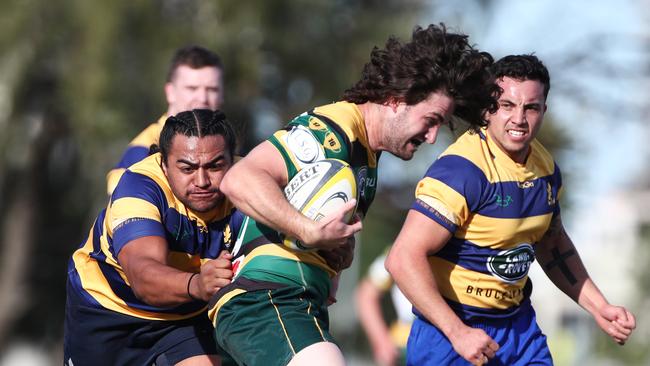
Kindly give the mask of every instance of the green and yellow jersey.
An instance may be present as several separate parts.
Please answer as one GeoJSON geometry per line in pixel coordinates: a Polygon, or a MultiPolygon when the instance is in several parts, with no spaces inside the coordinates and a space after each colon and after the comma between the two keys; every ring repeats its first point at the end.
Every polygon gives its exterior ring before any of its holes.
{"type": "MultiPolygon", "coordinates": [[[[268,140],[281,154],[284,160],[289,180],[306,165],[327,158],[334,158],[348,162],[355,173],[358,184],[358,212],[365,214],[374,197],[377,186],[377,163],[379,155],[370,149],[362,113],[355,104],[344,101],[316,108],[293,119],[285,128],[274,133],[268,140]]],[[[216,323],[217,312],[222,305],[234,296],[251,290],[286,285],[302,286],[314,288],[326,298],[329,292],[330,280],[336,273],[316,251],[304,251],[292,249],[282,244],[282,234],[246,216],[233,250],[235,278],[232,286],[223,289],[211,301],[209,313],[213,322],[216,323]],[[255,282],[255,286],[245,285],[250,283],[255,282]]]]}

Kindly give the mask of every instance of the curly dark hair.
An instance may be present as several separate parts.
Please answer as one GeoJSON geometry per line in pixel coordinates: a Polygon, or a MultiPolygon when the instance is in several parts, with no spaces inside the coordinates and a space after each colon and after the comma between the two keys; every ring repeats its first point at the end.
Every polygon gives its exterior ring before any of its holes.
{"type": "Polygon", "coordinates": [[[193,69],[197,69],[205,67],[215,67],[223,71],[224,67],[220,57],[215,53],[203,47],[195,45],[191,45],[180,48],[176,50],[170,64],[167,74],[166,82],[171,82],[175,75],[177,68],[183,65],[187,66],[193,69]]]}
{"type": "Polygon", "coordinates": [[[498,90],[488,69],[494,60],[489,53],[476,50],[469,44],[467,35],[453,33],[449,33],[442,22],[440,26],[430,25],[425,29],[418,26],[413,30],[411,42],[403,43],[391,36],[386,43],[385,49],[373,48],[370,61],[364,67],[361,79],[352,87],[344,92],[343,100],[361,105],[366,102],[381,103],[393,100],[413,105],[425,100],[432,92],[443,91],[455,100],[454,115],[463,119],[475,128],[486,125],[483,115],[484,111],[493,111],[497,109],[496,97],[498,90]]]}
{"type": "Polygon", "coordinates": [[[236,142],[237,140],[235,130],[227,119],[224,113],[218,110],[215,111],[207,109],[193,109],[195,110],[181,112],[174,116],[168,117],[161,132],[157,149],[154,147],[152,151],[159,151],[162,156],[162,160],[166,165],[173,138],[176,134],[181,134],[189,137],[193,136],[200,137],[214,135],[220,135],[224,137],[231,159],[236,151],[236,142]]]}
{"type": "Polygon", "coordinates": [[[504,77],[508,77],[519,80],[532,80],[541,82],[544,86],[544,95],[546,99],[550,89],[550,76],[547,68],[534,54],[527,54],[525,55],[509,55],[502,58],[496,62],[491,66],[492,73],[496,79],[504,77]]]}

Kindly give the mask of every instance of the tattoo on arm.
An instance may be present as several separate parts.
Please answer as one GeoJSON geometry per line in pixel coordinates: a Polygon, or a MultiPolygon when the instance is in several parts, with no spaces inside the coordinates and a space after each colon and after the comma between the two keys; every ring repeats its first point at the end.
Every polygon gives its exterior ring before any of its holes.
{"type": "Polygon", "coordinates": [[[558,266],[560,270],[565,277],[571,285],[576,285],[577,281],[574,275],[571,271],[565,261],[570,257],[576,254],[575,249],[571,249],[561,254],[557,246],[550,251],[553,256],[553,260],[545,265],[545,269],[548,270],[554,267],[558,266]]]}
{"type": "Polygon", "coordinates": [[[556,237],[562,234],[565,234],[564,228],[562,224],[562,222],[559,217],[555,217],[551,222],[545,234],[546,237],[556,237]]]}

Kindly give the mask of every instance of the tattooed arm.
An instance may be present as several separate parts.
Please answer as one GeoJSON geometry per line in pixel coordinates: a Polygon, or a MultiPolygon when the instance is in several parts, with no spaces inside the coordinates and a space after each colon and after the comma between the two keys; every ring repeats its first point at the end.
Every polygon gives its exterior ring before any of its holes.
{"type": "Polygon", "coordinates": [[[564,228],[559,214],[552,221],[545,235],[536,245],[536,258],[551,281],[561,290],[592,315],[599,327],[619,344],[624,344],[635,327],[635,318],[628,310],[623,307],[611,305],[608,302],[589,276],[573,243],[564,228]]]}

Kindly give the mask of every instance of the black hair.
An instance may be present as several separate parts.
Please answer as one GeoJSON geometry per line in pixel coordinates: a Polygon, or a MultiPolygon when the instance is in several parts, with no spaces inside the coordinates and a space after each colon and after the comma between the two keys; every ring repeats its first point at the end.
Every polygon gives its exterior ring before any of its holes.
{"type": "Polygon", "coordinates": [[[218,110],[215,111],[207,109],[193,109],[195,110],[181,112],[174,116],[168,117],[162,130],[160,135],[158,149],[162,156],[162,162],[166,165],[173,138],[175,135],[179,134],[190,137],[194,136],[199,137],[214,135],[221,135],[224,139],[231,159],[233,159],[236,148],[236,142],[237,140],[235,130],[227,119],[224,113],[218,110]]]}
{"type": "Polygon", "coordinates": [[[491,70],[496,80],[503,77],[508,77],[519,80],[533,80],[541,82],[544,86],[544,96],[547,97],[550,89],[550,78],[548,70],[544,64],[533,54],[529,54],[525,55],[511,55],[503,57],[492,65],[491,70]]]}
{"type": "Polygon", "coordinates": [[[425,29],[418,26],[413,30],[411,42],[403,43],[393,37],[389,37],[384,49],[374,48],[371,53],[371,59],[364,67],[361,79],[352,87],[344,92],[343,99],[349,102],[360,104],[368,102],[383,103],[393,100],[411,105],[416,104],[428,98],[431,93],[439,91],[447,94],[454,99],[455,104],[454,115],[464,119],[474,127],[486,125],[482,115],[485,110],[497,111],[496,97],[498,90],[488,68],[494,62],[490,53],[477,51],[468,42],[468,35],[449,33],[443,23],[439,25],[430,25],[425,29]]]}

